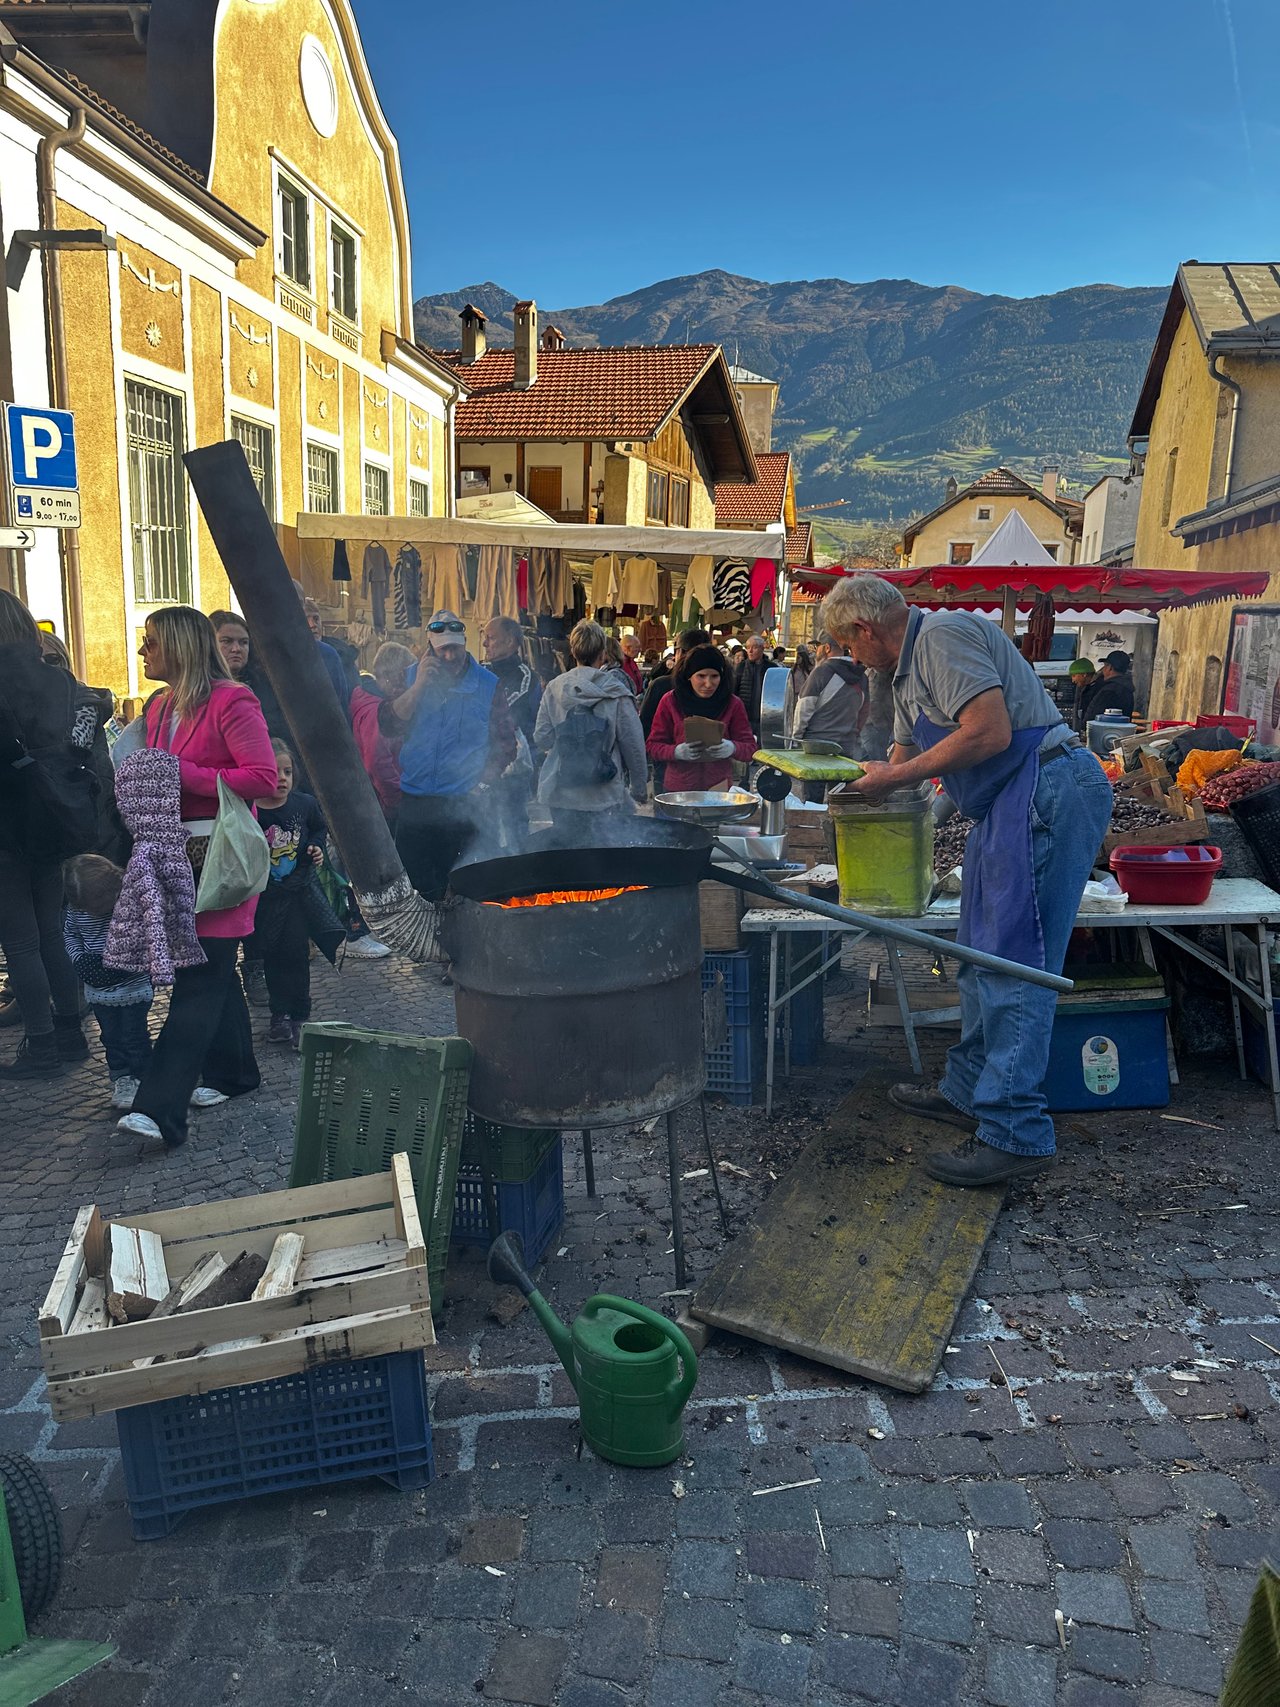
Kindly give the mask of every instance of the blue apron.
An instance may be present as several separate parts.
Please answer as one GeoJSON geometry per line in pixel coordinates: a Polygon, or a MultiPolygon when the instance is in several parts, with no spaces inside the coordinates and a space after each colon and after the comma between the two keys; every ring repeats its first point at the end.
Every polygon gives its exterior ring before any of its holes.
{"type": "MultiPolygon", "coordinates": [[[[976,822],[966,845],[958,937],[959,942],[1042,970],[1045,965],[1044,939],[1035,888],[1030,812],[1039,776],[1038,750],[1048,730],[1040,727],[1014,731],[1009,747],[977,765],[942,777],[943,785],[962,813],[976,822]]],[[[913,728],[914,744],[924,753],[955,731],[941,727],[920,713],[913,728]]]]}

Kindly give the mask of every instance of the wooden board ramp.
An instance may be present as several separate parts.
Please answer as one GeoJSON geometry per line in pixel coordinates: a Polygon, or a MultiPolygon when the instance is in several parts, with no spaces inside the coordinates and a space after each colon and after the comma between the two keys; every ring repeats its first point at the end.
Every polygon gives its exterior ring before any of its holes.
{"type": "Polygon", "coordinates": [[[733,1242],[691,1301],[690,1314],[708,1324],[907,1392],[921,1392],[931,1383],[1003,1202],[1003,1188],[955,1189],[933,1182],[917,1164],[932,1149],[953,1147],[963,1135],[956,1129],[910,1116],[888,1103],[883,1085],[863,1085],[838,1107],[827,1130],[810,1144],[778,1184],[749,1228],[733,1242]]]}

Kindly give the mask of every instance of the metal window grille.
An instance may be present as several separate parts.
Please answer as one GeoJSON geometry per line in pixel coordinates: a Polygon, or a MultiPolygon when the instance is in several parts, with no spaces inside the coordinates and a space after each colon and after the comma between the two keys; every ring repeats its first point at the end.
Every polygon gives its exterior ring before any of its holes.
{"type": "Polygon", "coordinates": [[[375,464],[364,463],[364,510],[367,515],[389,515],[389,476],[387,470],[375,464]]]}
{"type": "Polygon", "coordinates": [[[430,515],[430,490],[427,481],[409,478],[409,515],[425,517],[430,515]]]}
{"type": "Polygon", "coordinates": [[[331,301],[333,309],[353,323],[357,318],[356,275],[356,247],[354,238],[334,223],[331,227],[331,301]]]}
{"type": "Polygon", "coordinates": [[[273,432],[269,426],[243,418],[233,416],[231,422],[233,435],[245,451],[246,459],[268,516],[274,520],[274,471],[273,432]]]}
{"type": "Polygon", "coordinates": [[[127,379],[126,384],[127,453],[135,597],[142,603],[190,602],[191,583],[186,492],[181,460],[185,446],[183,402],[179,395],[127,379]]]}
{"type": "Polygon", "coordinates": [[[335,449],[308,443],[307,450],[307,510],[317,513],[335,514],[339,512],[339,478],[338,455],[335,449]]]}
{"type": "Polygon", "coordinates": [[[281,228],[281,272],[303,288],[308,290],[310,283],[309,210],[305,193],[282,178],[279,182],[279,193],[281,228]]]}

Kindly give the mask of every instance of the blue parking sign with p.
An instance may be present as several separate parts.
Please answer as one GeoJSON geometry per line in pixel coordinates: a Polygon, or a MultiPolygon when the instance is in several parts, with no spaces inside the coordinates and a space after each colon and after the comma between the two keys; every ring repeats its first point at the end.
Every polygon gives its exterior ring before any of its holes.
{"type": "Polygon", "coordinates": [[[52,491],[75,491],[78,486],[73,416],[71,412],[7,403],[5,407],[9,483],[16,488],[40,488],[52,491]]]}

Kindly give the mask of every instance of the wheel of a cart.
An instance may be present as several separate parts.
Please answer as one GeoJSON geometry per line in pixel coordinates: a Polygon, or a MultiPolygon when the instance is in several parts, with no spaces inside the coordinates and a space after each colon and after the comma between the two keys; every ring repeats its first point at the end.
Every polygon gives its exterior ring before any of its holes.
{"type": "Polygon", "coordinates": [[[0,1453],[0,1488],[5,1502],[23,1612],[28,1623],[35,1621],[46,1610],[56,1591],[61,1573],[63,1553],[62,1535],[58,1513],[50,1490],[30,1460],[19,1454],[0,1453]]]}

